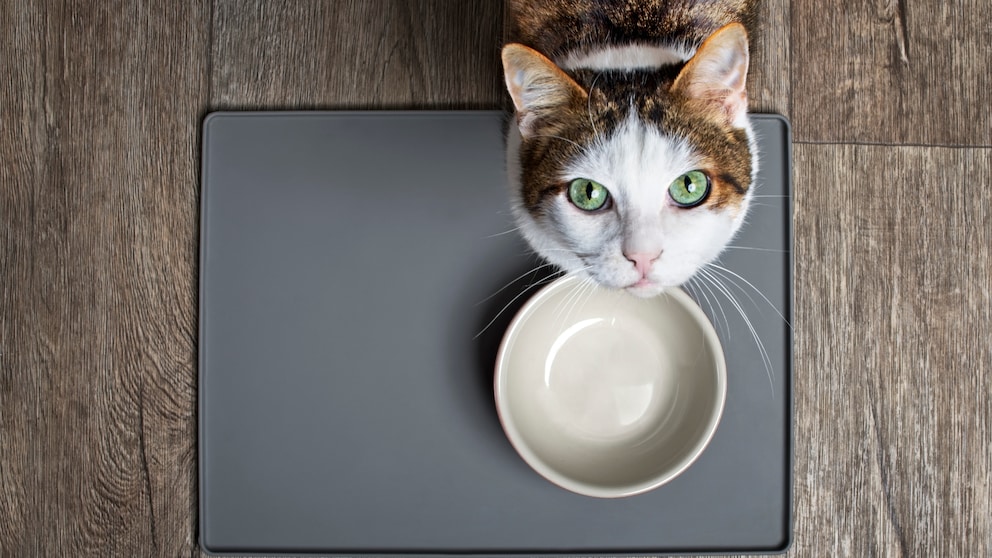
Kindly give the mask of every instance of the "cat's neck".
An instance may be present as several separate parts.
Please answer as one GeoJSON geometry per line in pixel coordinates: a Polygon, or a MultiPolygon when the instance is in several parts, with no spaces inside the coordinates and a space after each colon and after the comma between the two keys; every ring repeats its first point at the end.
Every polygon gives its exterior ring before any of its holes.
{"type": "Polygon", "coordinates": [[[555,61],[562,68],[568,70],[577,70],[581,69],[601,71],[605,70],[626,71],[653,69],[675,64],[680,64],[692,57],[693,50],[679,46],[662,46],[650,44],[635,44],[619,46],[607,46],[581,51],[574,51],[555,61]]]}

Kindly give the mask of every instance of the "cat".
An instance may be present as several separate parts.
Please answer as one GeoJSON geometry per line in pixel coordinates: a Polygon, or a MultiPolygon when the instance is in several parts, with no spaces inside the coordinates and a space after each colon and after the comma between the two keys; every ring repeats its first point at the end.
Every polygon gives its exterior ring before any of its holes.
{"type": "Polygon", "coordinates": [[[516,125],[510,126],[507,142],[507,163],[514,216],[520,231],[535,252],[564,271],[578,274],[609,288],[648,298],[689,280],[698,269],[717,258],[745,220],[758,166],[756,143],[747,112],[746,78],[749,59],[748,34],[755,0],[508,0],[507,13],[511,41],[501,49],[505,80],[514,108],[516,125]]]}

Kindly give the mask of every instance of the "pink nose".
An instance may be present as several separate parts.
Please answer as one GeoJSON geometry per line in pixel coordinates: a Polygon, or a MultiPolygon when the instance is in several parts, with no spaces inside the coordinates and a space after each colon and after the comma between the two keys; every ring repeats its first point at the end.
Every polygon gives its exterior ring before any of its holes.
{"type": "Polygon", "coordinates": [[[624,253],[625,258],[632,262],[643,279],[649,274],[652,264],[660,257],[660,253],[650,253],[636,252],[628,253],[624,253]]]}

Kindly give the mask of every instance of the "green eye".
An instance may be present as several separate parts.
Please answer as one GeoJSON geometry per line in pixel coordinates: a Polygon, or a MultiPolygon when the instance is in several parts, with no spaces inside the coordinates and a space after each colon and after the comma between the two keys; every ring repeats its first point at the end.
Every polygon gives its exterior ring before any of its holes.
{"type": "Polygon", "coordinates": [[[684,174],[678,178],[670,185],[669,190],[670,196],[678,206],[686,208],[697,206],[704,201],[708,194],[710,189],[710,181],[707,175],[703,171],[695,170],[684,174]]]}
{"type": "Polygon", "coordinates": [[[579,208],[586,211],[594,211],[603,208],[606,204],[609,198],[609,192],[605,187],[598,183],[584,178],[574,179],[569,185],[568,192],[570,201],[579,208]]]}

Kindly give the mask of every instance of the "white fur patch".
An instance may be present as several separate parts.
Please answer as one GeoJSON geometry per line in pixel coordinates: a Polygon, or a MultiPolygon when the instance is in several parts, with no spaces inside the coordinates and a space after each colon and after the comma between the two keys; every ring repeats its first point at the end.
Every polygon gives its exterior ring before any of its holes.
{"type": "MultiPolygon", "coordinates": [[[[563,171],[561,179],[566,182],[578,178],[592,179],[608,188],[613,201],[612,209],[595,212],[584,212],[559,195],[546,208],[546,216],[538,222],[523,206],[520,189],[519,134],[511,127],[507,156],[514,212],[523,235],[537,253],[566,271],[589,275],[602,285],[615,288],[625,288],[637,295],[653,297],[667,287],[683,284],[702,266],[715,259],[729,242],[743,222],[748,200],[744,200],[740,211],[710,209],[706,204],[688,209],[677,207],[668,194],[669,185],[682,174],[699,168],[701,157],[688,144],[663,135],[659,130],[640,121],[632,111],[631,116],[611,136],[599,138],[563,171]],[[643,277],[624,253],[659,254],[646,278],[649,282],[636,286],[643,277]]],[[[747,129],[755,153],[753,134],[747,129]]],[[[752,158],[756,170],[757,155],[752,158]]]]}
{"type": "Polygon", "coordinates": [[[556,61],[561,68],[568,70],[580,69],[603,70],[617,70],[628,71],[640,69],[656,68],[668,65],[685,62],[692,57],[693,50],[679,46],[663,46],[643,44],[633,44],[622,46],[610,46],[583,52],[573,52],[556,61]]]}

